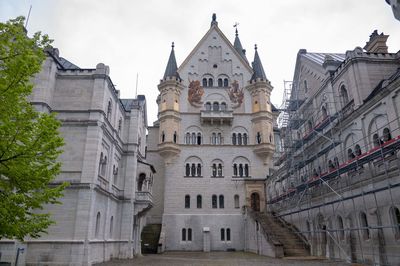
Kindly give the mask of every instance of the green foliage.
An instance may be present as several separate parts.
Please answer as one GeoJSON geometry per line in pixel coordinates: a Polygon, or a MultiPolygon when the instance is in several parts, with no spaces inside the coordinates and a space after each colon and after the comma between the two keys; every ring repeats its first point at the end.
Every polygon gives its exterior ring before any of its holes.
{"type": "Polygon", "coordinates": [[[34,34],[31,38],[27,37],[23,26],[24,18],[19,17],[4,23],[0,23],[0,238],[16,238],[21,240],[26,236],[37,238],[51,223],[50,215],[41,211],[43,205],[57,203],[57,199],[62,196],[62,192],[67,184],[55,185],[48,185],[60,171],[60,164],[56,159],[62,151],[63,140],[59,135],[58,129],[60,125],[53,114],[39,113],[32,107],[27,98],[31,93],[33,88],[31,81],[35,74],[41,70],[41,66],[46,57],[43,49],[51,43],[48,37],[39,32],[34,34]]]}

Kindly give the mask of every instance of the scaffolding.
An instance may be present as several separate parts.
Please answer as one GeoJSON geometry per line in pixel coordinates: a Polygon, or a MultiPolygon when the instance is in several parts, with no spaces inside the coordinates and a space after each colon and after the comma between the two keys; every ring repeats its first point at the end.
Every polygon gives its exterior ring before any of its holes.
{"type": "Polygon", "coordinates": [[[289,93],[284,82],[285,88],[283,102],[281,106],[281,118],[278,122],[282,133],[284,152],[273,164],[278,168],[268,182],[270,188],[267,206],[280,218],[292,223],[302,224],[297,231],[306,237],[311,245],[315,248],[314,253],[331,257],[345,259],[349,262],[357,262],[378,265],[390,265],[394,262],[400,263],[399,247],[396,241],[400,240],[400,214],[399,210],[400,198],[395,191],[400,190],[399,172],[400,166],[400,121],[398,116],[390,121],[388,114],[376,114],[386,117],[385,123],[378,125],[375,118],[375,126],[359,138],[354,132],[366,130],[362,128],[353,128],[349,139],[343,139],[343,130],[349,131],[352,115],[356,110],[354,100],[346,101],[332,93],[323,99],[324,108],[314,108],[311,99],[299,96],[299,91],[291,84],[289,93]],[[377,219],[368,223],[367,218],[361,217],[370,206],[375,206],[377,219]],[[391,207],[392,216],[384,221],[379,213],[383,202],[391,207]],[[359,219],[342,217],[346,213],[360,214],[359,219]],[[324,210],[329,208],[330,219],[323,217],[324,210]],[[385,236],[394,235],[394,241],[385,242],[385,236]],[[344,225],[344,219],[349,219],[349,225],[344,225]],[[354,203],[362,200],[362,207],[354,203]],[[321,217],[315,217],[315,212],[320,212],[321,217]],[[321,241],[327,244],[321,247],[321,241]],[[382,198],[384,192],[386,197],[382,198]]]}

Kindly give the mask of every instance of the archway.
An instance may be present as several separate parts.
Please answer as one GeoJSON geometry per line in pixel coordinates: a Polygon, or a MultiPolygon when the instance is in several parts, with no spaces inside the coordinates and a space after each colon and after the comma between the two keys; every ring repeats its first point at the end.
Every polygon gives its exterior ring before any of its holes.
{"type": "Polygon", "coordinates": [[[251,206],[252,210],[256,211],[260,211],[260,197],[258,193],[254,192],[251,195],[251,206]]]}

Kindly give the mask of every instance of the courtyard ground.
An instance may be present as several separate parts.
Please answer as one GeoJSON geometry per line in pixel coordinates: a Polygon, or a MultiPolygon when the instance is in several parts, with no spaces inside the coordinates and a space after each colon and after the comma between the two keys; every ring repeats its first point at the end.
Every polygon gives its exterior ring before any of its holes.
{"type": "Polygon", "coordinates": [[[314,265],[324,265],[347,266],[351,265],[344,262],[333,261],[312,257],[301,258],[303,257],[277,259],[244,252],[212,252],[208,253],[198,252],[167,252],[163,254],[149,254],[134,259],[126,260],[114,260],[106,263],[96,264],[99,266],[134,265],[150,265],[148,266],[157,265],[155,266],[164,265],[186,265],[191,266],[210,265],[214,266],[218,265],[225,266],[264,265],[272,265],[276,266],[295,265],[303,266],[314,265]]]}

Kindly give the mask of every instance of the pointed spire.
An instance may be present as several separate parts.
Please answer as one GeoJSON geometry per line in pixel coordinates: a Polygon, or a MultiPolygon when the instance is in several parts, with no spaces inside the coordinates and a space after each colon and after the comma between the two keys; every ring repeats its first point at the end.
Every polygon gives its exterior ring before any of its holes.
{"type": "Polygon", "coordinates": [[[255,45],[255,53],[254,60],[252,63],[252,67],[254,72],[252,78],[251,77],[252,82],[253,80],[255,81],[258,79],[264,80],[266,81],[267,79],[258,53],[257,49],[257,45],[255,45]]]}
{"type": "Polygon", "coordinates": [[[243,49],[242,45],[238,36],[238,32],[237,25],[239,24],[235,24],[234,27],[236,28],[235,33],[234,47],[235,49],[247,63],[248,61],[245,54],[246,50],[244,49],[243,49]]]}
{"type": "Polygon", "coordinates": [[[167,65],[164,75],[163,79],[165,80],[168,77],[174,77],[178,79],[180,79],[180,77],[178,73],[177,72],[177,65],[175,57],[174,48],[174,42],[173,41],[171,47],[172,47],[171,51],[167,65]]]}

